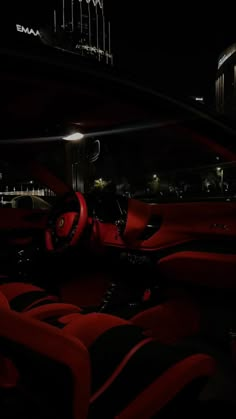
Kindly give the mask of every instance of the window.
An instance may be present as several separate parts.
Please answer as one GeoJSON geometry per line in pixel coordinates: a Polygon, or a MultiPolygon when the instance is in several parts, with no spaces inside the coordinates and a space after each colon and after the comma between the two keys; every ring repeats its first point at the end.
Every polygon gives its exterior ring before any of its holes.
{"type": "Polygon", "coordinates": [[[54,193],[44,185],[41,184],[30,177],[20,168],[4,160],[0,160],[0,206],[3,207],[17,208],[34,209],[49,209],[55,197],[54,193]]]}
{"type": "Polygon", "coordinates": [[[204,144],[204,137],[201,142],[194,132],[176,124],[153,130],[145,130],[129,134],[106,136],[100,140],[100,154],[95,162],[87,161],[86,186],[86,192],[108,191],[151,202],[173,202],[195,200],[234,199],[236,195],[236,162],[226,162],[223,157],[216,154],[216,150],[210,148],[208,143],[204,144]]]}

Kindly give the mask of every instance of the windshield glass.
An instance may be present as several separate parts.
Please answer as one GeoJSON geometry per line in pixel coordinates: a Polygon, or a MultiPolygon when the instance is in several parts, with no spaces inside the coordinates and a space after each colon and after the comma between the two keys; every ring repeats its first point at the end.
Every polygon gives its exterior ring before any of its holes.
{"type": "MultiPolygon", "coordinates": [[[[85,140],[87,152],[84,187],[86,192],[104,191],[116,193],[153,202],[184,200],[222,199],[228,198],[233,199],[236,195],[236,161],[234,154],[235,144],[233,138],[228,137],[228,143],[226,149],[224,146],[226,141],[219,143],[212,142],[206,127],[198,121],[194,120],[184,124],[182,123],[165,124],[159,128],[122,133],[115,135],[106,135],[99,137],[100,147],[100,153],[94,161],[89,161],[89,150],[94,140],[85,140]]],[[[213,135],[222,135],[222,131],[219,127],[213,135]]],[[[82,146],[78,148],[78,153],[82,152],[82,146]]],[[[227,140],[227,134],[220,138],[227,140]]]]}
{"type": "Polygon", "coordinates": [[[167,97],[151,89],[140,87],[107,74],[93,75],[86,70],[71,70],[69,81],[62,70],[55,72],[55,65],[42,63],[34,67],[34,73],[30,77],[31,65],[27,66],[24,60],[17,63],[17,68],[21,70],[21,79],[11,74],[15,58],[3,61],[1,88],[3,92],[1,142],[25,140],[25,148],[22,143],[17,149],[21,155],[28,154],[29,159],[34,159],[48,168],[58,177],[77,190],[87,193],[98,191],[109,191],[155,202],[183,200],[222,199],[235,199],[235,156],[236,148],[234,127],[223,126],[223,121],[210,114],[204,114],[204,107],[199,105],[195,107],[191,104],[167,97]],[[82,141],[72,144],[62,139],[77,130],[84,134],[82,141]],[[96,158],[91,158],[94,141],[99,141],[100,150],[96,158]],[[39,136],[42,144],[34,144],[39,136]]]}

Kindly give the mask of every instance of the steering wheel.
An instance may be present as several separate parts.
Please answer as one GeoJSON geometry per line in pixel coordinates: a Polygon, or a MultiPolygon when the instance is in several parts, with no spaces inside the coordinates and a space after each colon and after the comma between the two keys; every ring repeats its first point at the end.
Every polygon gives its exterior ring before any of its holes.
{"type": "Polygon", "coordinates": [[[45,233],[45,239],[46,249],[49,251],[62,251],[69,247],[76,245],[84,231],[88,221],[88,214],[87,205],[84,196],[79,192],[72,192],[63,197],[53,207],[49,215],[45,233]]]}

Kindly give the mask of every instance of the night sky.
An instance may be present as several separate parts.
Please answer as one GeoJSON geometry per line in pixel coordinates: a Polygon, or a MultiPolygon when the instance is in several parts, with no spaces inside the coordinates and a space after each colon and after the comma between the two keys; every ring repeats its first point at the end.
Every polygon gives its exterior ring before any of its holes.
{"type": "MultiPolygon", "coordinates": [[[[167,90],[175,89],[189,95],[213,95],[217,62],[218,55],[228,46],[236,41],[236,27],[232,10],[225,3],[213,6],[207,12],[206,5],[197,2],[189,3],[189,8],[183,7],[178,2],[178,7],[174,8],[172,2],[121,0],[105,0],[105,14],[111,19],[112,43],[116,67],[147,81],[157,87],[167,88],[167,90]]],[[[51,13],[50,11],[57,0],[19,0],[13,4],[9,2],[9,9],[5,22],[13,19],[12,9],[16,16],[23,17],[36,25],[47,21],[51,13]]]]}
{"type": "Polygon", "coordinates": [[[234,21],[230,22],[228,9],[220,3],[220,8],[215,7],[207,12],[206,5],[201,7],[199,2],[194,3],[190,2],[189,8],[181,8],[179,1],[177,9],[173,9],[173,2],[165,2],[164,6],[162,2],[146,1],[136,1],[136,7],[128,7],[124,5],[130,2],[120,0],[112,7],[110,11],[114,36],[114,48],[117,58],[117,62],[143,74],[143,76],[156,81],[157,85],[183,86],[183,90],[188,94],[199,95],[212,93],[214,89],[214,84],[218,57],[222,50],[236,41],[236,26],[234,21]]]}

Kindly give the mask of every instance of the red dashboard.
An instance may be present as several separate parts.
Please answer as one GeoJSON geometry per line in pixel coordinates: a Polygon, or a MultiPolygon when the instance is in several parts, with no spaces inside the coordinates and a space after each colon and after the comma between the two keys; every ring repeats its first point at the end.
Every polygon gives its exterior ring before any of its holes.
{"type": "Polygon", "coordinates": [[[94,230],[100,243],[105,247],[116,247],[128,251],[148,254],[150,252],[156,256],[157,267],[164,277],[173,280],[180,280],[203,283],[212,286],[236,286],[235,272],[236,268],[236,204],[231,202],[174,203],[150,205],[136,200],[129,200],[126,224],[123,234],[120,235],[116,224],[96,221],[94,230]],[[149,238],[143,239],[143,233],[155,215],[160,221],[155,230],[155,225],[149,238]]]}

